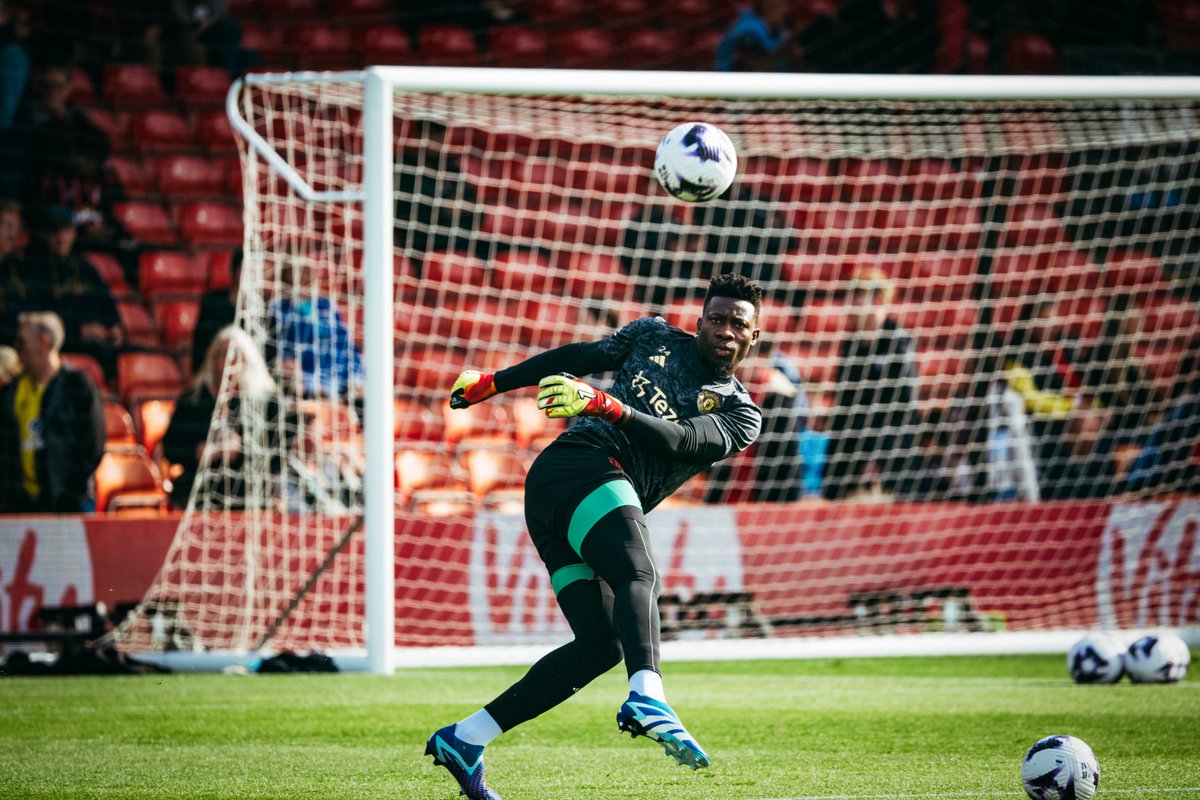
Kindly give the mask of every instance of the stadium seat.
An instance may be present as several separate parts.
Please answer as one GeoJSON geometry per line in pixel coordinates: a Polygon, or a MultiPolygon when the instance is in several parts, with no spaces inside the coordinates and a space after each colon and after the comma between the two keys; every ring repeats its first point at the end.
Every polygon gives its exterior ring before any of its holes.
{"type": "Polygon", "coordinates": [[[162,344],[174,353],[181,354],[189,351],[199,314],[199,299],[172,299],[153,302],[153,311],[160,333],[162,344]]]}
{"type": "Polygon", "coordinates": [[[137,401],[133,407],[131,415],[137,439],[148,455],[155,459],[159,458],[159,447],[173,416],[176,403],[175,398],[150,398],[137,401]]]}
{"type": "Polygon", "coordinates": [[[637,27],[626,30],[620,34],[623,65],[627,68],[636,69],[666,69],[688,66],[681,62],[680,52],[686,37],[675,29],[658,27],[637,27]]]}
{"type": "Polygon", "coordinates": [[[213,109],[196,111],[192,115],[192,125],[194,129],[197,142],[210,156],[222,156],[236,154],[237,150],[235,136],[226,111],[213,109]]]}
{"type": "Polygon", "coordinates": [[[682,31],[679,61],[681,68],[702,71],[710,71],[715,68],[717,47],[724,36],[727,28],[723,27],[702,27],[691,31],[682,31]]]}
{"type": "Polygon", "coordinates": [[[180,242],[174,226],[166,210],[161,206],[155,203],[140,201],[114,203],[113,210],[116,220],[129,235],[143,245],[174,245],[180,242]]]}
{"type": "Polygon", "coordinates": [[[183,387],[183,375],[175,359],[165,352],[143,351],[121,353],[117,360],[117,383],[118,395],[126,407],[133,407],[137,400],[151,397],[174,398],[183,387]]]}
{"type": "Polygon", "coordinates": [[[490,65],[498,67],[544,67],[548,65],[549,53],[549,36],[543,29],[534,26],[514,25],[494,26],[489,33],[489,49],[490,65]]]}
{"type": "Polygon", "coordinates": [[[899,162],[887,159],[866,159],[854,158],[845,160],[842,166],[840,187],[841,199],[853,203],[882,202],[891,202],[899,197],[901,185],[901,167],[899,162]]]}
{"type": "Polygon", "coordinates": [[[297,68],[301,69],[318,70],[344,69],[363,66],[361,55],[356,51],[351,36],[351,29],[316,23],[300,25],[293,30],[291,40],[297,68]]]}
{"type": "Polygon", "coordinates": [[[1004,56],[1006,74],[1025,75],[1054,75],[1060,72],[1059,57],[1053,42],[1046,35],[1031,31],[1011,31],[1006,38],[1004,56]]]}
{"type": "Polygon", "coordinates": [[[553,268],[550,258],[538,252],[521,250],[511,250],[493,257],[491,273],[491,286],[508,297],[518,293],[552,297],[561,296],[566,292],[568,275],[564,270],[553,268]]]}
{"type": "MultiPolygon", "coordinates": [[[[648,30],[652,17],[657,10],[658,0],[596,0],[593,6],[592,15],[597,22],[597,27],[613,32],[622,38],[623,42],[628,43],[627,34],[634,28],[648,30]]],[[[673,31],[672,27],[659,25],[657,29],[661,31],[673,31]]],[[[635,66],[631,53],[629,65],[635,66]]]]}
{"type": "Polygon", "coordinates": [[[213,160],[194,155],[173,155],[152,159],[150,166],[163,197],[169,197],[173,202],[192,199],[216,199],[226,195],[227,174],[224,161],[213,160]]]}
{"type": "Polygon", "coordinates": [[[906,160],[900,166],[899,186],[901,199],[927,202],[940,201],[944,202],[973,199],[978,197],[981,184],[970,171],[962,168],[949,159],[923,158],[906,160]]]}
{"type": "Polygon", "coordinates": [[[372,25],[363,29],[357,41],[361,42],[363,57],[366,65],[399,65],[415,63],[416,57],[412,43],[406,31],[396,25],[372,25]]]}
{"type": "Polygon", "coordinates": [[[395,458],[397,501],[402,507],[436,513],[440,509],[471,510],[471,499],[462,469],[448,451],[429,449],[398,449],[395,458]]]}
{"type": "Polygon", "coordinates": [[[1195,305],[1185,300],[1168,298],[1147,303],[1140,311],[1140,337],[1147,341],[1166,342],[1168,346],[1181,349],[1200,343],[1200,314],[1195,305]]]}
{"type": "Polygon", "coordinates": [[[563,30],[552,38],[551,48],[556,66],[569,69],[598,69],[614,67],[616,49],[612,37],[602,29],[594,27],[583,27],[563,30]]]}
{"type": "Polygon", "coordinates": [[[422,262],[420,274],[422,284],[430,296],[439,296],[465,294],[478,295],[489,283],[491,270],[484,261],[473,256],[453,251],[434,251],[426,254],[422,262]]]}
{"type": "Polygon", "coordinates": [[[135,145],[141,152],[150,154],[157,153],[194,151],[197,146],[186,117],[177,112],[160,109],[151,109],[137,112],[131,112],[129,116],[129,131],[135,145]]]}
{"type": "Polygon", "coordinates": [[[144,300],[153,301],[164,296],[179,295],[199,296],[207,288],[207,279],[203,264],[187,253],[179,251],[145,250],[139,255],[139,288],[144,300]]]}
{"type": "Polygon", "coordinates": [[[524,483],[527,467],[521,455],[513,450],[488,447],[475,447],[465,451],[460,458],[466,472],[469,492],[489,506],[513,507],[517,513],[521,513],[524,493],[524,483]]]}
{"type": "MultiPolygon", "coordinates": [[[[349,23],[353,24],[379,22],[394,16],[395,4],[392,0],[339,0],[331,4],[329,10],[333,18],[344,24],[349,23]]],[[[367,62],[371,63],[383,63],[394,64],[400,62],[367,62]]]]}
{"type": "Polygon", "coordinates": [[[418,34],[418,51],[423,63],[432,66],[473,66],[478,64],[480,55],[477,43],[472,32],[464,26],[448,24],[423,25],[418,34]]]}
{"type": "Polygon", "coordinates": [[[162,86],[156,71],[147,64],[106,64],[103,81],[103,95],[113,107],[119,109],[161,107],[169,106],[171,101],[162,86]]]}
{"type": "Polygon", "coordinates": [[[801,332],[808,338],[815,340],[827,340],[838,339],[851,330],[851,318],[844,303],[828,301],[826,302],[809,302],[800,311],[801,332]]]}
{"type": "Polygon", "coordinates": [[[1164,279],[1165,275],[1161,261],[1151,253],[1137,248],[1125,248],[1111,252],[1105,260],[1103,271],[1103,282],[1105,287],[1110,288],[1124,287],[1128,288],[1159,283],[1164,279]]]}
{"type": "Polygon", "coordinates": [[[152,197],[156,194],[156,185],[143,159],[136,157],[120,155],[111,155],[106,162],[106,171],[109,178],[120,190],[122,198],[133,200],[142,200],[152,197]]]}
{"type": "Polygon", "coordinates": [[[593,250],[571,251],[566,267],[567,275],[567,293],[572,297],[581,299],[592,298],[620,303],[632,298],[633,284],[629,274],[618,257],[593,250]]]}
{"type": "Polygon", "coordinates": [[[966,390],[970,380],[970,359],[962,350],[934,350],[920,349],[917,354],[918,378],[918,395],[922,399],[961,397],[966,390]]]}
{"type": "Polygon", "coordinates": [[[97,251],[87,251],[81,253],[81,257],[94,268],[109,289],[114,298],[118,300],[128,299],[134,292],[128,284],[123,266],[117,258],[109,253],[97,251]]]}
{"type": "Polygon", "coordinates": [[[118,300],[116,304],[121,323],[125,330],[127,340],[130,344],[142,347],[157,347],[161,345],[157,326],[148,309],[139,301],[135,299],[118,300]]]}
{"type": "Polygon", "coordinates": [[[134,451],[138,445],[133,419],[129,411],[119,402],[113,400],[109,400],[104,403],[105,421],[105,451],[134,451]]]}
{"type": "Polygon", "coordinates": [[[110,109],[106,107],[88,106],[80,109],[84,117],[99,130],[104,133],[108,141],[111,153],[118,154],[133,152],[133,144],[128,135],[128,118],[126,113],[110,109]]]}
{"type": "MultiPolygon", "coordinates": [[[[415,441],[434,442],[441,441],[443,436],[444,419],[440,407],[435,408],[432,404],[423,399],[396,398],[394,409],[394,438],[399,441],[415,441]]],[[[396,386],[408,389],[398,376],[396,382],[396,386]]]]}
{"type": "Polygon", "coordinates": [[[193,247],[221,247],[236,246],[242,244],[243,233],[241,212],[235,207],[219,203],[199,202],[186,203],[176,207],[176,214],[178,219],[181,236],[186,243],[193,247]]]}
{"type": "Polygon", "coordinates": [[[526,0],[523,4],[523,9],[535,24],[545,29],[554,29],[572,26],[576,26],[590,22],[590,13],[593,6],[588,0],[526,0]]]}
{"type": "Polygon", "coordinates": [[[100,101],[93,82],[87,71],[78,65],[71,66],[69,79],[71,87],[71,102],[78,105],[93,105],[100,101]]]}
{"type": "Polygon", "coordinates": [[[231,82],[230,75],[222,68],[211,66],[183,66],[176,69],[175,84],[176,99],[188,109],[193,110],[202,108],[223,109],[231,82]]]}
{"type": "Polygon", "coordinates": [[[89,354],[65,351],[61,353],[62,362],[72,368],[84,373],[95,387],[104,395],[109,394],[106,378],[102,367],[96,358],[89,354]]]}
{"type": "Polygon", "coordinates": [[[137,509],[166,510],[168,497],[157,464],[144,452],[136,450],[129,452],[106,452],[94,474],[96,497],[96,509],[98,513],[113,513],[124,510],[137,509]]]}
{"type": "Polygon", "coordinates": [[[279,25],[262,22],[243,21],[241,25],[242,29],[242,48],[260,54],[262,62],[256,66],[256,70],[289,69],[293,66],[293,54],[289,43],[285,42],[285,29],[279,25]]]}
{"type": "Polygon", "coordinates": [[[547,418],[544,412],[537,408],[537,400],[532,397],[521,397],[512,401],[512,412],[514,427],[514,439],[519,448],[527,451],[533,449],[535,443],[549,437],[556,436],[568,427],[565,420],[547,418]]]}

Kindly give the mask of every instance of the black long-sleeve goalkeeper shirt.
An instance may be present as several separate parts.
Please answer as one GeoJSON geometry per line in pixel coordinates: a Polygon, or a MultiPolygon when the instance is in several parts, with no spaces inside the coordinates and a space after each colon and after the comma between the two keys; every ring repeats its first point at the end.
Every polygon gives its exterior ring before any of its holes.
{"type": "Polygon", "coordinates": [[[608,337],[595,342],[570,344],[550,350],[496,373],[495,384],[498,392],[535,385],[545,376],[565,372],[578,376],[616,370],[612,386],[605,390],[633,412],[618,426],[596,418],[583,417],[559,438],[564,441],[599,448],[619,461],[638,494],[644,511],[649,512],[687,480],[713,464],[748,447],[760,433],[763,415],[737,378],[723,378],[701,360],[694,335],[668,325],[662,318],[638,319],[608,337]]]}

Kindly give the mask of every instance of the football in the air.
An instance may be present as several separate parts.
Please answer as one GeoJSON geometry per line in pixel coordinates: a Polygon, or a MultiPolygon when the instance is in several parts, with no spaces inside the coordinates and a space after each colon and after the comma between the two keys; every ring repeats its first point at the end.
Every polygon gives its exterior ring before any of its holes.
{"type": "Polygon", "coordinates": [[[1028,796],[1034,800],[1090,800],[1095,796],[1099,780],[1099,769],[1096,757],[1088,745],[1078,738],[1067,735],[1053,735],[1041,739],[1030,748],[1021,765],[1020,774],[1023,786],[1028,796]]]}
{"type": "Polygon", "coordinates": [[[733,143],[723,131],[714,125],[702,122],[689,122],[677,126],[665,135],[657,149],[655,161],[655,174],[659,182],[670,195],[687,202],[707,202],[723,194],[731,185],[737,169],[737,155],[733,143]]]}
{"type": "Polygon", "coordinates": [[[1142,637],[1131,644],[1125,654],[1125,667],[1131,679],[1137,683],[1171,683],[1180,681],[1186,674],[1190,661],[1190,653],[1188,647],[1179,636],[1168,631],[1142,637]]]}
{"type": "Polygon", "coordinates": [[[1069,674],[1075,682],[1083,684],[1106,683],[1113,683],[1119,680],[1124,672],[1124,655],[1125,649],[1119,641],[1109,634],[1101,632],[1091,632],[1074,644],[1067,654],[1067,666],[1069,674]]]}

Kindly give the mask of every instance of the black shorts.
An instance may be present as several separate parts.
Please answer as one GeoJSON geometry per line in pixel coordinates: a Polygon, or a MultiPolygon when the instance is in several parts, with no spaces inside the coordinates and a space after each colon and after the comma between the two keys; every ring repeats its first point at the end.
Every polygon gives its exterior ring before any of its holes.
{"type": "Polygon", "coordinates": [[[601,508],[611,508],[620,503],[636,504],[640,512],[640,505],[625,473],[618,462],[602,450],[586,445],[556,441],[548,446],[535,460],[526,477],[525,504],[526,525],[532,541],[550,574],[555,593],[572,580],[593,577],[576,548],[580,540],[572,541],[572,536],[581,536],[588,531],[572,531],[571,524],[582,504],[590,498],[595,500],[597,490],[612,483],[611,491],[602,493],[601,508]]]}

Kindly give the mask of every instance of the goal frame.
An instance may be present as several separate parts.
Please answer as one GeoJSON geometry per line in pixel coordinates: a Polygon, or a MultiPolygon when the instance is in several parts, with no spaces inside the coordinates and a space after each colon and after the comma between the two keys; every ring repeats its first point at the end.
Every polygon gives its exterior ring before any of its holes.
{"type": "MultiPolygon", "coordinates": [[[[395,165],[393,142],[394,93],[398,90],[421,93],[455,92],[506,95],[589,95],[635,97],[757,98],[779,100],[1131,100],[1200,98],[1200,78],[1179,76],[1009,76],[714,73],[593,70],[373,66],[361,71],[264,73],[246,75],[232,84],[225,104],[232,125],[248,144],[304,201],[312,203],[360,202],[363,210],[365,408],[363,421],[365,438],[364,519],[366,563],[365,669],[378,674],[393,675],[398,661],[393,635],[395,623],[393,440],[390,435],[372,435],[393,430],[394,405],[380,400],[395,395],[392,357],[394,210],[392,183],[395,165]],[[333,81],[360,81],[363,86],[364,178],[359,192],[316,192],[242,117],[237,104],[244,86],[333,81]]],[[[1063,636],[1026,635],[1001,646],[1001,651],[1045,651],[1065,648],[1063,636]]],[[[820,655],[841,652],[825,641],[818,649],[820,655]]],[[[965,653],[953,644],[942,643],[936,650],[965,653]]],[[[849,652],[862,654],[861,642],[852,644],[849,652]]],[[[984,651],[997,652],[998,642],[989,642],[984,651]]],[[[913,652],[911,645],[902,645],[896,652],[913,652]]]]}

